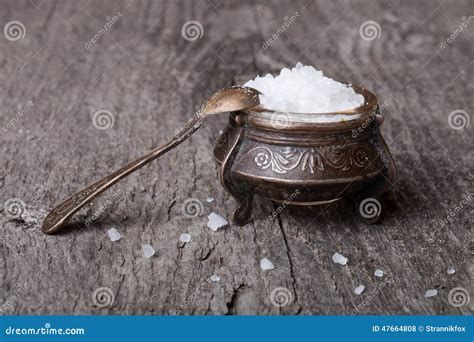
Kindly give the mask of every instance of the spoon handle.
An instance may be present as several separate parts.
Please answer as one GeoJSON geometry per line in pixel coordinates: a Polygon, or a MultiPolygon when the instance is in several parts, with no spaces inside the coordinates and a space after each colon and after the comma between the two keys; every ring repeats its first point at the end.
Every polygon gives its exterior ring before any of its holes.
{"type": "Polygon", "coordinates": [[[190,120],[184,128],[180,130],[172,140],[165,144],[152,150],[145,155],[119,169],[82,190],[73,195],[57,206],[47,215],[42,224],[42,231],[46,234],[53,234],[60,231],[65,221],[85,205],[101,193],[122,179],[175,147],[185,140],[197,130],[202,124],[204,117],[198,111],[190,120]]]}

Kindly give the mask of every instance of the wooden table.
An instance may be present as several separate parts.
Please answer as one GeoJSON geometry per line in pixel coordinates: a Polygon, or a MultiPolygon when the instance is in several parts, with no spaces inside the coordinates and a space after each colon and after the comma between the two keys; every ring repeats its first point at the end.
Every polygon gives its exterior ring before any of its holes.
{"type": "Polygon", "coordinates": [[[448,117],[473,118],[474,30],[471,21],[460,31],[464,17],[473,13],[471,1],[281,1],[277,2],[209,1],[7,1],[0,3],[1,25],[16,25],[19,31],[0,35],[1,189],[0,309],[7,314],[469,314],[473,305],[452,306],[448,299],[451,288],[462,287],[469,295],[472,270],[470,247],[473,207],[473,138],[472,127],[455,127],[448,117]],[[200,131],[176,149],[115,186],[76,216],[65,234],[46,237],[39,228],[42,218],[54,205],[76,191],[163,142],[185,123],[199,104],[216,90],[254,76],[294,65],[298,61],[313,65],[333,78],[361,85],[377,93],[386,120],[382,129],[398,167],[398,181],[382,200],[383,218],[380,224],[369,226],[359,220],[356,209],[343,202],[320,207],[287,207],[267,227],[263,223],[278,206],[258,197],[255,202],[253,223],[240,227],[231,224],[215,233],[207,227],[207,215],[213,211],[229,219],[236,204],[220,186],[212,153],[215,142],[226,123],[227,114],[208,120],[200,131]],[[201,216],[189,218],[182,213],[182,205],[190,197],[202,201],[201,216]],[[272,305],[271,294],[278,287],[291,303],[285,306],[272,305]],[[350,259],[346,267],[334,263],[331,258],[336,251],[350,259]],[[120,241],[111,242],[106,231],[114,226],[123,235],[120,241]],[[157,253],[149,259],[142,256],[142,244],[151,244],[157,253]],[[266,257],[275,265],[273,270],[261,271],[259,261],[266,257]],[[114,120],[101,127],[94,120],[96,112],[114,120]],[[197,37],[182,28],[188,21],[196,21],[197,37]],[[179,243],[180,233],[191,233],[191,243],[179,243]],[[424,298],[428,289],[437,289],[437,296],[424,298]],[[361,283],[366,289],[360,296],[353,291],[361,283]],[[381,279],[373,275],[376,268],[386,271],[381,279]],[[359,30],[371,24],[375,35],[359,30]],[[17,202],[21,207],[17,214],[9,212],[17,202]],[[457,272],[447,275],[447,267],[453,266],[457,272]],[[214,273],[221,281],[209,280],[214,273]]]}

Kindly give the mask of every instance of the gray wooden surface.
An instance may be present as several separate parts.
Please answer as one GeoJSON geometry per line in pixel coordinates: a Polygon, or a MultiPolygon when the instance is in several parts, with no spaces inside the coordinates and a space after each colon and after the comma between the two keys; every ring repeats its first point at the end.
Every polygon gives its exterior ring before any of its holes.
{"type": "Polygon", "coordinates": [[[470,314],[472,302],[456,308],[447,301],[450,290],[459,286],[471,292],[471,258],[473,135],[472,126],[457,130],[449,126],[448,113],[461,109],[472,119],[474,99],[474,23],[468,20],[473,11],[472,1],[279,1],[272,2],[222,1],[79,1],[7,0],[0,3],[0,26],[19,20],[27,30],[21,40],[8,40],[6,34],[0,35],[0,145],[1,161],[0,310],[5,314],[448,314],[470,314]],[[169,138],[192,114],[195,107],[214,91],[242,79],[292,66],[298,61],[315,66],[334,78],[359,84],[375,92],[381,103],[387,103],[383,113],[387,119],[382,128],[399,170],[398,181],[382,201],[383,221],[371,227],[360,222],[355,209],[345,202],[322,207],[287,208],[266,227],[263,222],[277,206],[258,197],[255,202],[253,223],[242,227],[232,225],[215,233],[206,227],[208,213],[215,212],[229,219],[236,205],[219,184],[212,151],[227,115],[212,118],[186,143],[114,187],[76,216],[67,233],[46,237],[38,228],[45,213],[67,196],[169,138]],[[182,26],[192,19],[203,25],[202,37],[191,42],[182,37],[182,26]],[[369,19],[379,23],[381,37],[367,42],[359,33],[360,26],[369,19]],[[100,109],[112,112],[114,125],[102,131],[93,126],[93,114],[100,109]],[[200,216],[191,219],[182,214],[182,204],[189,198],[198,198],[204,207],[200,216]],[[292,296],[290,304],[279,308],[271,303],[271,292],[284,286],[292,296]],[[333,263],[330,257],[337,251],[350,259],[346,267],[333,263]],[[141,244],[151,244],[157,252],[150,260],[142,257],[141,244]],[[106,231],[113,226],[123,235],[119,242],[109,241],[106,231]],[[262,272],[259,263],[264,256],[273,262],[275,269],[262,272]],[[19,218],[8,212],[17,201],[24,208],[19,218]],[[103,286],[111,290],[113,301],[94,292],[103,286]],[[184,245],[177,240],[183,231],[192,234],[192,241],[184,245]],[[387,272],[383,279],[372,276],[377,267],[387,272]],[[367,288],[360,296],[352,291],[361,283],[367,288]],[[436,297],[424,298],[428,289],[438,289],[436,297]],[[458,30],[444,49],[439,45],[458,30]],[[296,19],[282,31],[281,27],[297,13],[296,19]],[[219,283],[208,280],[213,273],[220,277],[219,283]],[[446,274],[448,266],[455,266],[456,274],[446,274]],[[98,216],[87,228],[83,223],[98,216]],[[261,48],[275,34],[277,39],[261,48]],[[459,32],[464,17],[468,24],[459,32]]]}

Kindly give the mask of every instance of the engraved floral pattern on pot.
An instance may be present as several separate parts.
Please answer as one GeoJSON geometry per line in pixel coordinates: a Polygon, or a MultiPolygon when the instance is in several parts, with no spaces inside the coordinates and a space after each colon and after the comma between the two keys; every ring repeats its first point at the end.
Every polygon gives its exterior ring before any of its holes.
{"type": "Polygon", "coordinates": [[[280,151],[273,151],[266,147],[259,146],[248,151],[242,156],[241,160],[257,151],[254,160],[255,164],[262,170],[269,168],[276,173],[283,174],[300,167],[302,171],[314,174],[318,171],[324,171],[328,166],[336,170],[347,171],[354,167],[360,168],[369,167],[368,163],[369,159],[369,151],[357,146],[350,146],[344,149],[335,149],[331,148],[327,149],[309,148],[287,148],[280,151]]]}
{"type": "Polygon", "coordinates": [[[265,169],[269,167],[270,165],[270,156],[265,152],[261,152],[256,155],[255,159],[254,159],[256,164],[263,169],[265,169]]]}

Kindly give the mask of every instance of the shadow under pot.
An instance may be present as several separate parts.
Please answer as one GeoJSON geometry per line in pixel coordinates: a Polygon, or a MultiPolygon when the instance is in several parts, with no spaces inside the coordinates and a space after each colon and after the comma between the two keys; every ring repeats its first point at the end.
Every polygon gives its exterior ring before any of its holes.
{"type": "Polygon", "coordinates": [[[251,220],[253,195],[259,195],[274,201],[292,205],[312,205],[328,203],[343,198],[347,198],[360,203],[359,212],[366,221],[375,222],[380,216],[381,208],[377,198],[390,188],[396,177],[395,164],[379,129],[383,121],[375,95],[365,89],[353,85],[354,90],[365,97],[364,105],[349,111],[337,112],[341,115],[352,115],[349,120],[334,122],[315,122],[315,117],[325,115],[334,117],[334,113],[312,114],[280,112],[259,108],[248,111],[231,113],[228,124],[214,150],[214,156],[219,166],[219,175],[221,183],[237,202],[238,206],[233,215],[234,224],[243,225],[251,220]]]}

